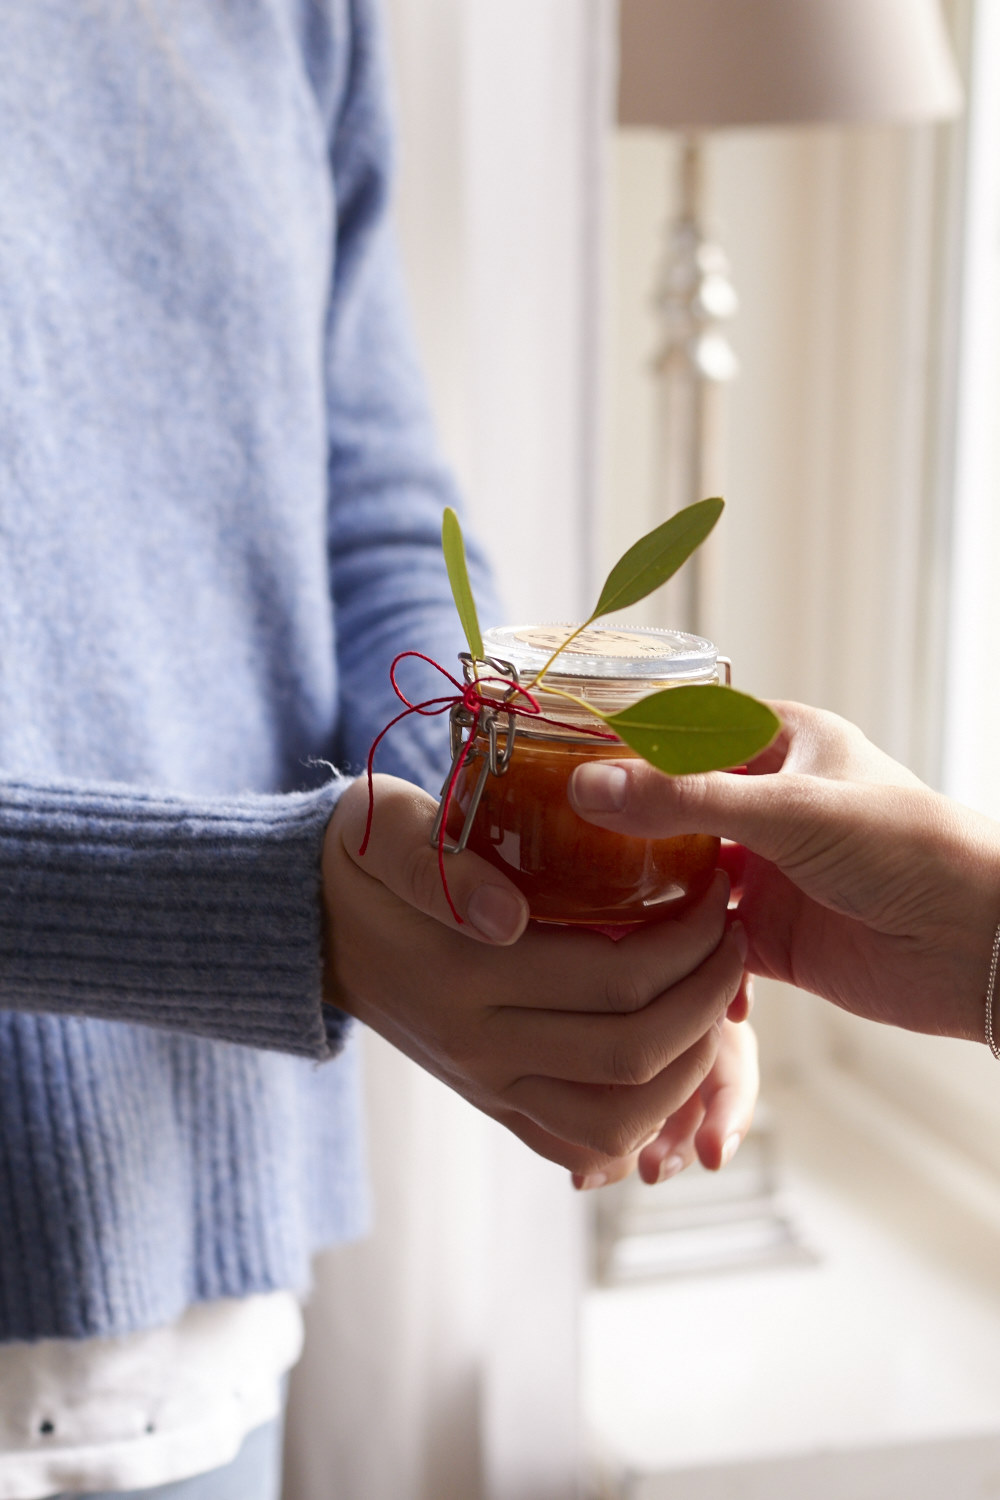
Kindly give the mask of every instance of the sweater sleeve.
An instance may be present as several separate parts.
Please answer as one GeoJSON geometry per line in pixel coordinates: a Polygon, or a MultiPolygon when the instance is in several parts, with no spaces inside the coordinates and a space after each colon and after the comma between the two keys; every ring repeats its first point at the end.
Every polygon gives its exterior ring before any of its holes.
{"type": "MultiPolygon", "coordinates": [[[[35,780],[14,774],[0,781],[0,1007],[118,1019],[321,1059],[339,1049],[348,1019],[321,1001],[322,909],[319,869],[324,829],[344,782],[336,778],[318,790],[296,794],[182,795],[52,775],[35,780]]],[[[339,80],[323,118],[329,149],[336,238],[322,347],[327,473],[326,537],[336,656],[338,739],[304,746],[352,772],[362,767],[374,736],[400,708],[389,683],[389,664],[398,651],[418,648],[454,671],[462,642],[439,547],[442,507],[456,502],[454,487],[437,450],[408,320],[389,218],[390,128],[385,99],[384,53],[374,0],[346,0],[330,12],[351,17],[328,60],[315,59],[316,74],[339,80]]],[[[442,720],[412,718],[392,732],[377,765],[436,791],[447,759],[447,730],[442,720]]],[[[407,690],[427,697],[441,692],[442,678],[406,677],[407,690]]],[[[474,546],[470,566],[480,603],[489,597],[486,571],[474,546]]]]}
{"type": "MultiPolygon", "coordinates": [[[[455,674],[464,644],[440,549],[442,513],[447,504],[463,510],[455,485],[439,451],[414,341],[390,217],[391,125],[386,101],[384,41],[373,0],[354,0],[350,70],[331,141],[337,208],[336,268],[326,338],[326,377],[329,431],[330,555],[336,617],[342,706],[338,762],[353,770],[362,767],[373,737],[402,707],[390,690],[389,669],[396,653],[420,650],[455,674]]],[[[447,729],[442,719],[413,716],[391,732],[379,752],[378,766],[437,792],[447,757],[447,729]]],[[[402,666],[402,681],[410,697],[427,698],[451,691],[443,677],[411,659],[402,666]]],[[[470,573],[483,624],[495,623],[490,574],[477,544],[469,542],[470,573]]]]}
{"type": "Polygon", "coordinates": [[[36,783],[24,779],[5,783],[0,794],[0,996],[5,1007],[137,1022],[322,1059],[339,1049],[348,1019],[322,1003],[320,865],[323,832],[343,782],[336,780],[311,793],[197,800],[144,793],[128,786],[36,783]]]}

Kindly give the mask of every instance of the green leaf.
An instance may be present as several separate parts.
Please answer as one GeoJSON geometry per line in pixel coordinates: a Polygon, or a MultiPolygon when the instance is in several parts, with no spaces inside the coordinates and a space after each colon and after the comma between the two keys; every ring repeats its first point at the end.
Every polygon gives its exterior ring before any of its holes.
{"type": "Polygon", "coordinates": [[[644,598],[668,580],[707,537],[722,513],[724,502],[721,498],[710,498],[698,502],[678,512],[634,544],[615,565],[609,574],[590,620],[617,610],[627,608],[644,598]]]}
{"type": "Polygon", "coordinates": [[[604,720],[621,739],[655,767],[673,776],[738,766],[759,753],[771,743],[780,728],[780,720],[765,704],[732,688],[716,685],[691,685],[657,691],[604,720]]]}
{"type": "Polygon", "coordinates": [[[477,661],[483,658],[483,643],[474,599],[468,575],[464,541],[457,515],[451,507],[447,507],[444,512],[442,526],[442,545],[448,576],[459,617],[472,655],[477,661]]]}

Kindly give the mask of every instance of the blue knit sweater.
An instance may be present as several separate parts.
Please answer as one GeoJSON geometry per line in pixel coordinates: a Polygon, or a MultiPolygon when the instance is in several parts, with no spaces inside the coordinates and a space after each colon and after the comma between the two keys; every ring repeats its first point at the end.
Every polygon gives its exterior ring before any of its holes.
{"type": "MultiPolygon", "coordinates": [[[[439,555],[440,508],[454,498],[432,441],[386,221],[388,143],[381,40],[369,0],[149,0],[93,6],[70,0],[6,0],[0,89],[0,1013],[0,1337],[89,1336],[171,1320],[191,1301],[305,1283],[316,1246],[360,1231],[365,1215],[356,1064],[344,1017],[321,1004],[319,849],[341,782],[322,761],[356,772],[375,732],[393,713],[386,664],[405,645],[452,660],[459,643],[439,555]]],[[[381,765],[430,786],[439,778],[445,736],[435,720],[394,733],[381,765]]]]}

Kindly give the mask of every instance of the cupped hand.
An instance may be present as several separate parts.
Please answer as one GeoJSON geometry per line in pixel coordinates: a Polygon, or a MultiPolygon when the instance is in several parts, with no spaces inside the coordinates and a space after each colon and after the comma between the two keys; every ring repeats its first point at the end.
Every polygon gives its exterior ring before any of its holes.
{"type": "Polygon", "coordinates": [[[632,1155],[590,1176],[574,1175],[574,1186],[588,1190],[621,1180],[637,1167],[642,1180],[650,1185],[665,1181],[699,1160],[705,1168],[715,1171],[730,1163],[750,1127],[759,1090],[759,1073],[756,1037],[749,1024],[725,1020],[715,1061],[701,1087],[667,1119],[651,1141],[632,1155]]]}
{"type": "Polygon", "coordinates": [[[446,901],[429,835],[436,808],[432,799],[405,781],[378,776],[372,838],[364,856],[359,855],[367,807],[367,789],[359,781],[344,793],[329,824],[324,847],[323,874],[328,933],[326,991],[328,1000],[354,1015],[542,1154],[581,1175],[597,1173],[638,1151],[702,1085],[715,1065],[725,1013],[740,991],[745,943],[741,929],[726,929],[729,882],[720,872],[706,895],[686,912],[615,943],[598,934],[529,927],[524,899],[502,874],[470,851],[447,857],[448,887],[463,924],[457,925],[446,901]]]}
{"type": "Polygon", "coordinates": [[[576,770],[570,784],[571,802],[580,816],[611,830],[657,837],[694,832],[714,834],[743,847],[729,852],[730,869],[741,892],[739,913],[749,938],[748,969],[803,987],[865,1017],[919,1031],[983,1039],[983,1005],[992,934],[1000,915],[1000,826],[936,793],[870,743],[856,727],[829,713],[792,703],[773,704],[784,724],[779,740],[741,775],[717,773],[670,779],[640,761],[591,763],[576,770]]]}

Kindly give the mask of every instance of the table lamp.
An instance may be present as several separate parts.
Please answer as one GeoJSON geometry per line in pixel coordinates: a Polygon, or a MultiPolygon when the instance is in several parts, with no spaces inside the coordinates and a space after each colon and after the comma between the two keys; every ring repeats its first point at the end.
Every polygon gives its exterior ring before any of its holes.
{"type": "MultiPolygon", "coordinates": [[[[663,330],[655,364],[663,395],[659,508],[663,516],[711,492],[717,483],[721,389],[737,372],[737,363],[724,328],[738,307],[724,252],[702,228],[706,132],[754,126],[931,121],[955,115],[961,106],[961,89],[937,0],[620,0],[619,123],[682,133],[676,214],[670,222],[658,295],[663,330]]],[[[687,625],[703,630],[705,559],[699,556],[687,570],[687,625]]]]}

